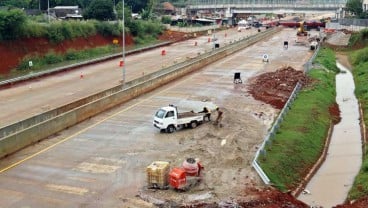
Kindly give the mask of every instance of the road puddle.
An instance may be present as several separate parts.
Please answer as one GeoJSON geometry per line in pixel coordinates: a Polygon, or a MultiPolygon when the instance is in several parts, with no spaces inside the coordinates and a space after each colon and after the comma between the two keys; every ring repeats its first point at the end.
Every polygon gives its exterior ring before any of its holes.
{"type": "Polygon", "coordinates": [[[312,206],[332,207],[336,205],[344,202],[355,178],[360,168],[362,161],[362,145],[359,121],[359,111],[358,102],[354,93],[355,86],[352,74],[349,70],[337,62],[337,65],[342,72],[336,76],[336,101],[339,106],[341,113],[341,122],[335,125],[328,151],[327,157],[325,161],[307,186],[304,192],[300,195],[298,199],[312,206]]]}

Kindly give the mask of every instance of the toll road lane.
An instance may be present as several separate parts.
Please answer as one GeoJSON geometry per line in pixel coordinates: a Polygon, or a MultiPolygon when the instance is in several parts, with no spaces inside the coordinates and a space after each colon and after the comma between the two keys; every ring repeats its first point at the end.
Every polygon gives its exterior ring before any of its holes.
{"type": "MultiPolygon", "coordinates": [[[[295,63],[294,68],[302,68],[306,57],[311,55],[307,47],[293,46],[287,51],[278,49],[283,47],[280,41],[288,37],[295,30],[287,30],[277,33],[277,37],[262,41],[224,59],[216,62],[195,73],[169,84],[73,127],[78,132],[70,134],[71,129],[61,132],[59,136],[65,138],[50,148],[31,155],[24,159],[24,150],[12,156],[12,161],[1,160],[0,187],[0,203],[2,207],[78,207],[82,206],[95,207],[112,207],[123,206],[127,198],[133,198],[146,183],[145,168],[155,160],[169,161],[174,165],[180,165],[185,157],[199,157],[205,167],[206,174],[204,191],[212,191],[219,199],[226,199],[242,192],[245,184],[260,181],[254,171],[249,165],[256,151],[256,146],[260,144],[266,131],[270,126],[277,110],[254,99],[248,95],[246,87],[249,79],[260,73],[278,68],[289,63],[290,59],[295,63]],[[195,128],[176,132],[172,134],[162,134],[152,126],[153,115],[159,107],[171,104],[182,105],[187,102],[204,100],[211,101],[224,109],[224,127],[218,128],[208,122],[195,128]],[[243,84],[233,84],[233,74],[240,71],[243,84]],[[270,119],[265,121],[253,116],[255,112],[263,111],[270,119]],[[271,64],[262,62],[262,56],[266,51],[269,55],[271,64]],[[19,161],[22,157],[24,160],[8,169],[10,163],[19,161]]],[[[180,198],[174,191],[167,191],[165,196],[180,198]]]]}
{"type": "MultiPolygon", "coordinates": [[[[16,85],[8,89],[2,89],[0,92],[1,103],[0,108],[0,127],[10,124],[55,108],[106,89],[119,85],[122,78],[122,70],[119,66],[120,58],[116,59],[78,68],[69,72],[56,74],[52,76],[42,78],[29,81],[20,85],[16,85]]],[[[198,38],[176,43],[166,47],[152,50],[129,56],[126,59],[126,82],[161,69],[179,62],[185,61],[189,57],[194,57],[200,53],[211,50],[213,43],[207,43],[206,37],[198,37],[198,38]],[[162,57],[161,52],[164,48],[166,51],[166,55],[162,57]],[[193,47],[193,41],[198,41],[198,46],[193,47]]],[[[234,29],[217,32],[220,43],[231,39],[235,39],[256,33],[255,30],[244,33],[239,33],[234,29]],[[226,32],[227,38],[223,38],[226,32]]]]}

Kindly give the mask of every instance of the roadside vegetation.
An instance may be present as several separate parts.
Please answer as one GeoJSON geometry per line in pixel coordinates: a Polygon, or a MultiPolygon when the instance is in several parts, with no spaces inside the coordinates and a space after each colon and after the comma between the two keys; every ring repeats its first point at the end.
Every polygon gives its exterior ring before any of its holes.
{"type": "MultiPolygon", "coordinates": [[[[368,124],[368,87],[367,89],[368,83],[368,47],[365,48],[352,52],[349,57],[353,66],[353,74],[355,82],[356,87],[355,89],[355,93],[360,103],[363,110],[363,117],[366,128],[368,124]]],[[[354,200],[368,195],[368,156],[367,145],[365,142],[365,149],[363,161],[361,168],[359,173],[355,179],[353,186],[349,193],[348,198],[350,200],[354,200]]],[[[366,36],[364,41],[368,41],[368,36],[366,36]]]]}
{"type": "Polygon", "coordinates": [[[367,45],[368,45],[368,29],[364,29],[357,33],[353,33],[349,41],[349,46],[350,48],[354,47],[361,48],[367,45]]]}
{"type": "MultiPolygon", "coordinates": [[[[43,15],[28,16],[22,9],[11,7],[7,9],[0,9],[0,43],[4,41],[13,41],[25,38],[47,38],[50,44],[59,44],[67,40],[72,40],[78,38],[87,38],[98,34],[109,38],[114,37],[121,40],[123,29],[123,25],[121,20],[123,16],[123,8],[121,2],[117,3],[114,11],[112,1],[108,0],[94,0],[89,3],[84,12],[86,20],[78,20],[58,21],[52,20],[49,22],[47,16],[43,15]],[[97,10],[96,7],[101,8],[97,10]]],[[[40,54],[34,53],[31,55],[24,57],[16,68],[17,71],[12,70],[10,74],[4,75],[0,75],[0,79],[5,79],[55,67],[65,65],[116,53],[120,50],[116,44],[112,44],[102,47],[79,50],[70,49],[65,53],[57,53],[53,51],[49,51],[45,54],[40,54]],[[29,61],[32,61],[33,65],[29,67],[29,61]]],[[[133,36],[134,43],[134,47],[127,47],[128,50],[143,47],[154,44],[159,43],[158,36],[164,32],[165,28],[159,19],[150,18],[152,14],[146,14],[146,19],[132,19],[130,7],[125,6],[125,33],[133,36]]],[[[153,12],[150,8],[148,13],[153,12]]],[[[149,8],[154,5],[148,5],[149,8]]]]}
{"type": "MultiPolygon", "coordinates": [[[[99,47],[86,49],[82,50],[78,50],[70,49],[64,54],[56,53],[54,51],[50,51],[46,54],[42,55],[32,55],[24,57],[22,60],[17,68],[17,69],[11,71],[9,74],[3,75],[0,74],[0,81],[29,74],[51,69],[53,68],[65,66],[78,63],[82,61],[87,61],[93,59],[100,58],[106,56],[117,54],[122,52],[121,47],[112,44],[112,45],[103,46],[99,47]],[[30,68],[29,63],[32,60],[32,65],[30,68]]],[[[146,42],[143,44],[135,44],[134,46],[126,48],[127,52],[131,50],[147,47],[154,44],[150,42],[146,42]]],[[[153,42],[157,44],[157,41],[153,42]]]]}
{"type": "Polygon", "coordinates": [[[320,50],[314,64],[321,66],[310,71],[307,75],[312,81],[300,91],[291,108],[284,118],[279,129],[270,143],[266,147],[266,152],[260,156],[259,161],[261,166],[268,176],[273,184],[281,190],[286,191],[296,187],[318,159],[323,149],[332,118],[329,112],[329,107],[335,103],[335,76],[338,71],[335,62],[335,55],[332,50],[325,48],[320,50]]]}

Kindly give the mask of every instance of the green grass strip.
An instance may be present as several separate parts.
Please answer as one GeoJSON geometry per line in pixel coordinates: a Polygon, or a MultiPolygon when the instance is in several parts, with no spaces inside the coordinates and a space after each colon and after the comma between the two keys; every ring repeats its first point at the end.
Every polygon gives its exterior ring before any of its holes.
{"type": "MultiPolygon", "coordinates": [[[[350,53],[350,60],[352,60],[353,66],[353,74],[355,82],[356,87],[355,89],[355,93],[362,106],[363,112],[363,118],[366,127],[368,124],[368,81],[368,61],[366,53],[368,50],[368,46],[366,48],[350,53]]],[[[364,157],[362,166],[360,171],[356,177],[353,186],[350,191],[348,197],[349,200],[355,200],[368,195],[368,152],[366,152],[364,157]]]]}
{"type": "Polygon", "coordinates": [[[308,76],[314,81],[300,91],[290,110],[286,115],[278,131],[270,143],[266,147],[266,153],[259,156],[259,161],[261,166],[268,176],[273,184],[281,190],[284,191],[295,188],[318,159],[322,151],[329,127],[331,118],[328,109],[335,101],[336,94],[335,89],[335,77],[337,69],[335,62],[335,54],[329,49],[322,49],[317,57],[316,61],[321,67],[315,68],[310,71],[308,76]]]}
{"type": "MultiPolygon", "coordinates": [[[[32,73],[44,71],[54,68],[66,66],[84,61],[92,60],[93,59],[122,52],[122,48],[118,46],[114,45],[108,45],[99,47],[80,50],[69,49],[65,54],[57,53],[50,51],[44,55],[37,55],[27,56],[23,58],[17,69],[12,70],[9,74],[5,75],[0,75],[0,81],[26,75],[32,73]],[[33,65],[32,67],[29,67],[29,61],[32,61],[33,65]]],[[[157,40],[151,40],[151,39],[139,44],[137,44],[131,47],[126,47],[127,53],[131,50],[147,47],[151,45],[157,44],[161,42],[157,40]]]]}

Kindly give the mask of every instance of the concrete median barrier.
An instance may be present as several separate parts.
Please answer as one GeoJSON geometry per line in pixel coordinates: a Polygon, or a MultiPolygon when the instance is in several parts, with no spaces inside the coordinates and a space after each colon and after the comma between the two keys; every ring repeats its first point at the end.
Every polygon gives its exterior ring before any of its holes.
{"type": "Polygon", "coordinates": [[[74,125],[100,113],[136,97],[153,90],[161,86],[192,72],[200,69],[211,63],[221,59],[255,43],[260,40],[268,37],[280,31],[280,28],[274,28],[245,39],[235,42],[224,47],[213,50],[209,52],[175,65],[144,76],[126,83],[124,86],[120,85],[110,89],[105,90],[95,94],[57,108],[7,126],[0,129],[0,158],[15,152],[27,146],[50,136],[64,129],[74,125]]]}

